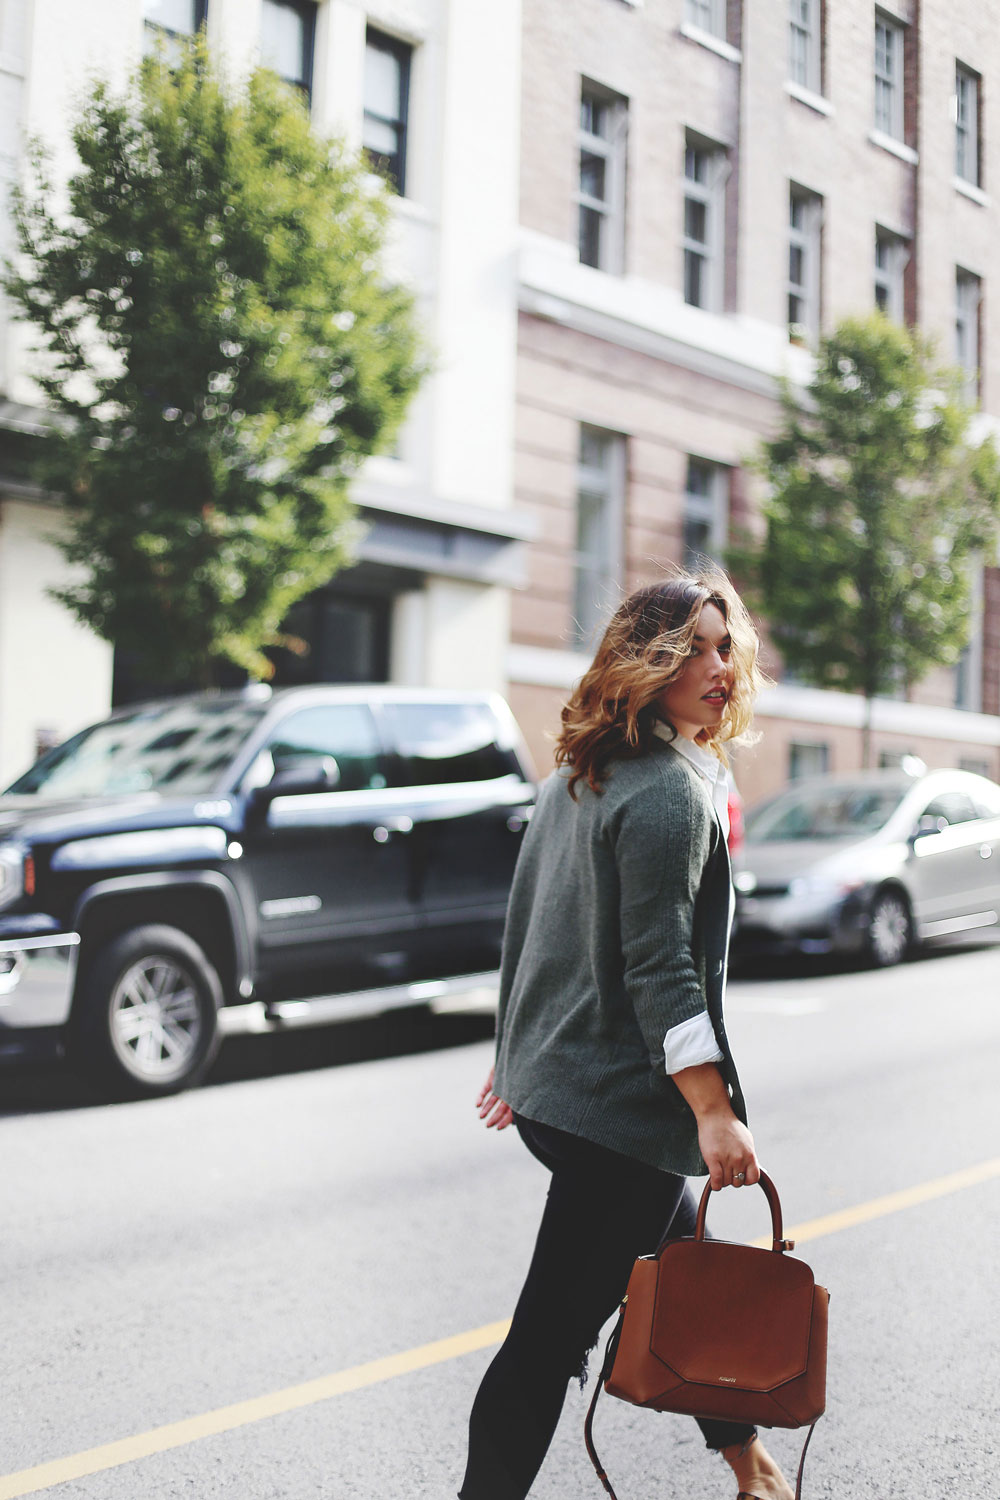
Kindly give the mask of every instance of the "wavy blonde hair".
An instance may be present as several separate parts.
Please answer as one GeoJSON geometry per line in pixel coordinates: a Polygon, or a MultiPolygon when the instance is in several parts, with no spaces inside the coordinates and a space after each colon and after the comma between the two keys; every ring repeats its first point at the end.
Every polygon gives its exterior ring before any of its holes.
{"type": "Polygon", "coordinates": [[[592,663],[562,710],[562,727],[556,741],[555,764],[571,768],[569,791],[576,798],[576,784],[584,778],[592,790],[600,792],[610,761],[647,754],[656,724],[663,717],[656,700],[680,674],[690,658],[701,611],[705,604],[714,604],[725,618],[732,643],[730,661],[733,680],[721,724],[699,734],[697,739],[726,763],[725,743],[751,743],[754,737],[749,733],[754,701],[765,679],[758,665],[759,638],[749,614],[729,578],[721,569],[707,567],[691,573],[677,573],[636,590],[624,600],[608,624],[592,663]]]}

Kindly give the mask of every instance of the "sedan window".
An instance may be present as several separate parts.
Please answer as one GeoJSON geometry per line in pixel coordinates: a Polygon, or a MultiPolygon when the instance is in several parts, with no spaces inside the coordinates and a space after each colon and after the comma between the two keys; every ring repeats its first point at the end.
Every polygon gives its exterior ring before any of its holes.
{"type": "Polygon", "coordinates": [[[1000,787],[994,788],[988,786],[981,790],[977,788],[973,797],[976,807],[977,815],[981,818],[994,818],[1000,816],[1000,787]]]}
{"type": "Polygon", "coordinates": [[[923,816],[934,819],[942,826],[956,825],[974,820],[979,816],[971,798],[963,792],[941,793],[929,803],[923,816]]]}
{"type": "Polygon", "coordinates": [[[746,838],[752,841],[820,840],[855,837],[873,833],[882,828],[901,801],[907,787],[895,784],[874,786],[842,783],[831,786],[797,788],[781,795],[757,810],[747,819],[746,838]]]}

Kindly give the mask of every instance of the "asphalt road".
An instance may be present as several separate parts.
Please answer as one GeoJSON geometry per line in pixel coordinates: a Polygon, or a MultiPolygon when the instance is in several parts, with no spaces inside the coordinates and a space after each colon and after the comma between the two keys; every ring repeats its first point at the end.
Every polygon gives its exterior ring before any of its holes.
{"type": "MultiPolygon", "coordinates": [[[[471,1103],[490,1061],[489,1017],[456,1015],[425,1022],[398,1019],[287,1038],[231,1040],[208,1086],[172,1100],[106,1107],[52,1069],[0,1077],[0,1265],[2,1277],[0,1500],[35,1492],[76,1500],[235,1496],[242,1500],[443,1500],[455,1494],[463,1463],[465,1414],[494,1343],[475,1332],[508,1316],[527,1260],[547,1180],[513,1135],[483,1132],[471,1103]]],[[[891,972],[758,975],[730,986],[730,1026],[762,1159],[780,1188],[788,1227],[821,1220],[799,1250],[832,1292],[829,1406],[810,1451],[805,1497],[994,1500],[1000,1490],[995,1394],[1000,1388],[995,1259],[1000,1236],[1000,1137],[995,1119],[1000,1048],[1000,953],[995,947],[923,959],[891,972]],[[954,1174],[987,1163],[975,1184],[954,1174]]],[[[621,1499],[733,1496],[728,1471],[702,1448],[694,1424],[603,1402],[599,1443],[621,1499]]],[[[574,1390],[532,1500],[584,1500],[602,1493],[581,1446],[584,1397],[574,1390]]],[[[768,1228],[762,1194],[730,1191],[713,1200],[710,1225],[718,1235],[751,1238],[768,1228]]],[[[770,1445],[791,1468],[799,1436],[776,1431],[770,1445]]]]}

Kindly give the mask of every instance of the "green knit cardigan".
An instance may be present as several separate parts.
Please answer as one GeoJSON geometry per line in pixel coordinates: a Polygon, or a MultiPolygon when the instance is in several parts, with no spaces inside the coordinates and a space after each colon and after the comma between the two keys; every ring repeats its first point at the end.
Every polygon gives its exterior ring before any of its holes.
{"type": "Polygon", "coordinates": [[[685,1175],[705,1175],[694,1114],[665,1070],[663,1041],[667,1030],[707,1010],[724,1060],[719,1064],[738,1117],[746,1121],[745,1106],[724,1026],[723,1007],[730,915],[730,867],[726,845],[705,784],[693,766],[667,743],[655,739],[647,755],[614,762],[599,795],[577,782],[577,801],[570,798],[565,769],[547,778],[522,847],[511,891],[501,969],[495,1090],[517,1114],[587,1139],[663,1170],[685,1175]]]}

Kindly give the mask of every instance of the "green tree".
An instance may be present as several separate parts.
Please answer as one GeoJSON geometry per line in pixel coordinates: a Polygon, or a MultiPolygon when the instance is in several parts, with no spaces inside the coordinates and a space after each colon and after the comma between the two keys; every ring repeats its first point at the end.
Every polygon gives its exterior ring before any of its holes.
{"type": "Polygon", "coordinates": [[[380,270],[389,208],[358,162],[312,132],[305,105],[271,73],[260,69],[239,89],[225,84],[200,41],[172,65],[149,59],[121,95],[101,82],[87,93],[71,136],[79,160],[64,193],[53,190],[43,152],[34,148],[29,183],[13,200],[18,253],[4,282],[18,316],[33,325],[40,369],[37,381],[56,414],[38,469],[45,487],[65,497],[71,528],[63,550],[75,572],[56,596],[99,635],[136,653],[147,671],[161,679],[210,682],[224,660],[262,677],[271,673],[263,648],[276,642],[289,606],[328,579],[347,558],[354,533],[347,489],[364,458],[389,444],[424,370],[411,296],[380,270]]]}
{"type": "Polygon", "coordinates": [[[846,320],[820,342],[813,379],[803,397],[786,384],[781,391],[782,422],[778,435],[763,444],[758,467],[769,482],[762,535],[735,548],[729,559],[764,616],[787,665],[810,685],[863,694],[867,702],[863,759],[870,761],[871,700],[919,681],[935,665],[955,662],[968,636],[971,555],[994,548],[1000,504],[1000,460],[990,439],[977,441],[969,431],[975,414],[963,399],[960,373],[940,366],[928,339],[877,314],[846,320]]]}

